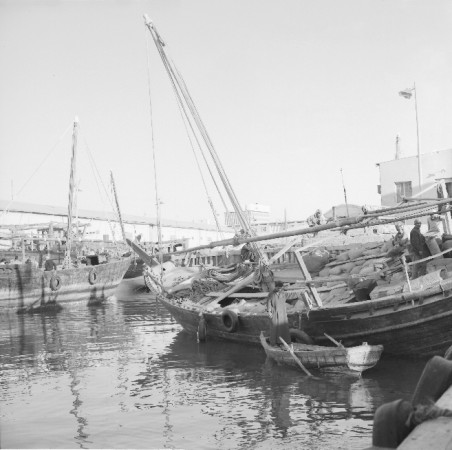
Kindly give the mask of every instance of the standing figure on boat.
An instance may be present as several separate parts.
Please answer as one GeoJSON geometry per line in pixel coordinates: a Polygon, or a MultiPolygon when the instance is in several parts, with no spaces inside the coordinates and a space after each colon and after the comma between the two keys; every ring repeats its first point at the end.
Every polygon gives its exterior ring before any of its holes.
{"type": "MultiPolygon", "coordinates": [[[[325,217],[320,209],[317,209],[315,213],[307,218],[306,220],[309,227],[314,227],[316,226],[325,224],[327,222],[325,217]]],[[[317,235],[317,231],[316,233],[315,231],[314,236],[317,235]]]]}
{"type": "Polygon", "coordinates": [[[326,223],[326,219],[321,210],[317,209],[315,213],[307,218],[307,223],[309,227],[312,227],[324,224],[326,223]]]}
{"type": "Polygon", "coordinates": [[[44,268],[45,271],[49,271],[56,270],[56,265],[54,261],[47,255],[43,258],[45,259],[44,268]]]}
{"type": "MultiPolygon", "coordinates": [[[[410,241],[412,254],[411,255],[412,262],[418,261],[426,257],[430,256],[430,252],[426,243],[425,237],[423,235],[420,230],[422,223],[420,219],[414,219],[414,226],[410,234],[410,241]]],[[[423,263],[413,264],[412,269],[412,279],[417,278],[426,274],[426,262],[421,262],[423,263]]]]}
{"type": "Polygon", "coordinates": [[[399,256],[407,252],[407,247],[409,242],[409,238],[405,231],[403,222],[396,222],[395,227],[397,232],[392,241],[393,247],[388,253],[387,256],[391,257],[392,256],[399,256]]]}

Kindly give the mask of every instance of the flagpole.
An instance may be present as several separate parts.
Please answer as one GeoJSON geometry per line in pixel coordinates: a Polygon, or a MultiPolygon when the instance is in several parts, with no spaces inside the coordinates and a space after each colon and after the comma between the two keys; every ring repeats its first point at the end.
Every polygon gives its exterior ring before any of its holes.
{"type": "Polygon", "coordinates": [[[419,129],[418,115],[417,100],[417,90],[414,81],[414,86],[413,88],[414,92],[415,108],[416,120],[417,142],[417,147],[418,169],[418,176],[419,188],[419,192],[421,192],[422,188],[422,174],[421,159],[420,150],[419,129]]]}

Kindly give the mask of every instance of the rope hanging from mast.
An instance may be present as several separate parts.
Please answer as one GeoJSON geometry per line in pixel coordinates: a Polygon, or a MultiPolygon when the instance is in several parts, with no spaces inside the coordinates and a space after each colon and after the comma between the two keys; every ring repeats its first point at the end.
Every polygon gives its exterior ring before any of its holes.
{"type": "MultiPolygon", "coordinates": [[[[188,107],[181,96],[181,89],[174,74],[177,73],[180,78],[181,76],[174,64],[169,61],[163,49],[164,43],[159,34],[158,34],[155,29],[156,35],[153,34],[151,29],[151,35],[153,38],[162,61],[169,77],[173,91],[176,97],[178,107],[185,127],[194,153],[194,149],[190,135],[185,125],[188,123],[194,139],[196,140],[197,146],[202,156],[211,177],[226,211],[229,211],[213,174],[211,168],[198,139],[191,120],[186,108],[188,107]]],[[[202,178],[202,173],[200,169],[201,176],[202,178]]],[[[192,113],[191,117],[193,117],[192,113]]]]}
{"type": "MultiPolygon", "coordinates": [[[[200,152],[202,156],[219,194],[225,208],[227,210],[226,205],[220,191],[219,190],[212,172],[198,139],[195,133],[192,125],[189,119],[182,108],[182,106],[179,101],[177,105],[183,121],[184,125],[190,144],[198,169],[205,191],[207,198],[209,204],[217,226],[217,230],[223,239],[223,235],[216,211],[212,200],[209,193],[205,179],[202,172],[198,157],[197,157],[193,143],[192,138],[187,127],[187,121],[192,133],[193,137],[197,143],[197,147],[200,152]]],[[[177,90],[175,93],[177,94],[177,90]]]]}
{"type": "MultiPolygon", "coordinates": [[[[35,175],[51,155],[66,135],[73,126],[73,122],[67,126],[67,127],[57,140],[57,141],[49,151],[39,165],[20,188],[14,195],[17,198],[35,175]]],[[[6,207],[1,211],[0,217],[4,216],[8,213],[11,206],[15,201],[13,198],[8,203],[6,207]]]]}
{"type": "Polygon", "coordinates": [[[115,206],[110,193],[107,189],[103,181],[96,163],[82,130],[80,130],[80,137],[83,139],[85,150],[87,154],[90,165],[99,195],[104,209],[103,210],[105,218],[108,223],[109,227],[116,250],[119,252],[118,244],[116,238],[116,232],[111,220],[107,213],[105,206],[106,202],[102,194],[104,193],[107,200],[110,206],[113,211],[115,210],[115,206]],[[104,191],[99,187],[102,186],[103,190],[104,191]]]}
{"type": "MultiPolygon", "coordinates": [[[[198,149],[202,156],[218,194],[222,202],[224,208],[227,213],[230,211],[224,199],[215,177],[212,171],[210,164],[207,159],[204,151],[200,143],[193,127],[192,121],[188,115],[178,91],[172,82],[173,89],[178,100],[179,111],[183,111],[184,115],[183,115],[190,126],[193,136],[196,141],[198,149]]],[[[174,69],[178,74],[180,78],[185,85],[184,81],[180,73],[177,68],[174,64],[174,69]]],[[[234,229],[236,229],[235,223],[233,225],[234,229]]]]}

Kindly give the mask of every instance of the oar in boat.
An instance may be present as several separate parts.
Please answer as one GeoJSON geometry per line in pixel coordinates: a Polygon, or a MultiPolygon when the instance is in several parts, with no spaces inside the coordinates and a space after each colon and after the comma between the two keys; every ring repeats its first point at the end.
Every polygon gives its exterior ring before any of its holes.
{"type": "Polygon", "coordinates": [[[308,371],[295,354],[291,347],[286,343],[284,339],[280,336],[279,339],[283,344],[288,351],[299,366],[309,377],[313,377],[313,375],[308,371]]]}

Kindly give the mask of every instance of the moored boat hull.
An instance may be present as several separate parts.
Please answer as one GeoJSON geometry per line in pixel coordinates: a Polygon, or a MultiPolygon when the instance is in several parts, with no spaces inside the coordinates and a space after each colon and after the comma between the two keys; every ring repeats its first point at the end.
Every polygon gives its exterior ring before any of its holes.
{"type": "MultiPolygon", "coordinates": [[[[324,333],[328,334],[347,346],[355,346],[365,342],[371,345],[383,345],[386,354],[420,357],[442,354],[452,343],[452,294],[450,289],[437,294],[406,297],[385,298],[353,303],[342,306],[311,310],[309,313],[293,312],[288,311],[288,327],[303,330],[318,344],[325,344],[329,342],[324,333]]],[[[158,296],[162,303],[185,330],[193,334],[197,333],[201,314],[205,320],[207,338],[223,339],[252,344],[259,344],[259,336],[261,331],[269,333],[271,321],[267,313],[257,313],[239,312],[237,329],[231,332],[227,330],[223,323],[221,313],[224,308],[218,308],[211,311],[200,306],[191,308],[182,307],[179,301],[158,296]]]]}
{"type": "Polygon", "coordinates": [[[119,260],[93,266],[87,266],[46,272],[27,264],[15,265],[7,265],[0,268],[0,309],[14,309],[19,311],[48,304],[59,304],[71,301],[78,301],[85,300],[89,303],[105,300],[112,295],[122,279],[130,264],[130,257],[119,260]]]}
{"type": "Polygon", "coordinates": [[[327,308],[310,311],[309,316],[303,315],[302,328],[319,343],[327,342],[324,333],[333,336],[347,346],[358,345],[364,341],[370,344],[384,344],[385,353],[422,357],[443,353],[452,343],[452,295],[450,291],[437,294],[404,300],[403,298],[370,300],[332,308],[327,308]]]}

